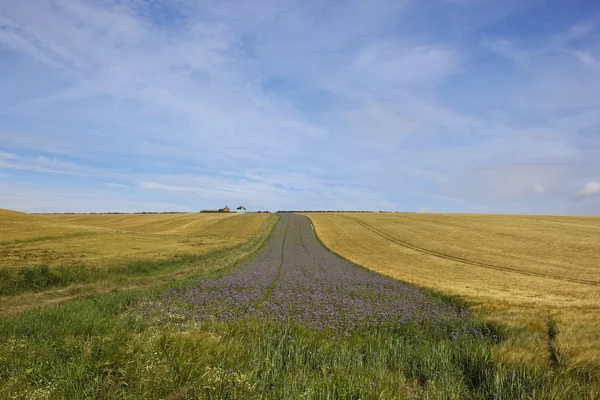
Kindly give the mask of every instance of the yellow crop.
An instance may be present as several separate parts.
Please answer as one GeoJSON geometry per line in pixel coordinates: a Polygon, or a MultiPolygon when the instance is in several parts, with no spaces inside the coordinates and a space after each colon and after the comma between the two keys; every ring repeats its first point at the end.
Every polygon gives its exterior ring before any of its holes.
{"type": "Polygon", "coordinates": [[[67,214],[47,215],[36,215],[0,210],[0,267],[17,267],[44,264],[52,267],[81,262],[90,265],[101,267],[130,260],[157,260],[169,258],[176,255],[201,253],[215,248],[233,245],[246,241],[255,233],[267,218],[268,214],[258,214],[214,213],[167,214],[71,215],[67,214]]]}
{"type": "Polygon", "coordinates": [[[504,360],[542,360],[547,358],[545,324],[549,318],[555,319],[559,329],[558,344],[565,363],[572,365],[600,365],[600,217],[586,217],[435,214],[309,213],[319,238],[332,250],[360,265],[399,279],[461,297],[472,305],[472,309],[485,314],[493,320],[518,328],[498,349],[504,360]]]}
{"type": "Polygon", "coordinates": [[[90,277],[63,287],[49,287],[1,298],[0,314],[17,312],[76,299],[88,295],[117,289],[128,290],[191,278],[232,266],[254,253],[265,240],[277,218],[270,214],[155,214],[89,215],[34,215],[4,210],[0,210],[0,272],[4,279],[12,279],[24,270],[20,268],[46,265],[57,272],[66,266],[72,272],[91,270],[90,277]],[[137,273],[123,274],[123,269],[138,262],[152,262],[166,260],[166,264],[152,273],[137,273]],[[209,255],[205,259],[194,256],[229,247],[227,252],[209,255]],[[177,264],[177,260],[186,255],[193,255],[194,262],[177,264]]]}

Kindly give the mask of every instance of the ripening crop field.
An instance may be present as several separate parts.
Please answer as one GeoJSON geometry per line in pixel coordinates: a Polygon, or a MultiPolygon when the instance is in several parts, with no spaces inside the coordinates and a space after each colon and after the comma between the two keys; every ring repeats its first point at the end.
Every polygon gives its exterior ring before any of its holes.
{"type": "Polygon", "coordinates": [[[83,215],[67,214],[34,215],[0,210],[0,267],[17,267],[44,264],[52,267],[80,262],[97,267],[105,267],[117,261],[144,259],[160,260],[183,254],[189,254],[207,251],[212,248],[235,244],[244,241],[254,233],[267,216],[260,214],[239,215],[234,213],[176,214],[87,214],[83,215]]]}
{"type": "Polygon", "coordinates": [[[514,328],[513,334],[495,349],[503,361],[545,363],[548,359],[548,321],[553,320],[559,332],[555,339],[560,363],[566,368],[594,371],[596,375],[600,374],[600,218],[594,217],[435,214],[341,213],[310,213],[310,217],[320,238],[329,248],[356,263],[386,275],[462,298],[471,304],[470,309],[484,314],[487,319],[514,328]]]}
{"type": "MultiPolygon", "coordinates": [[[[158,280],[180,278],[194,272],[198,269],[190,267],[196,258],[264,239],[277,217],[269,214],[204,213],[176,214],[94,214],[90,215],[72,214],[28,214],[0,209],[0,296],[5,296],[0,312],[18,311],[31,306],[68,300],[90,293],[125,287],[134,287],[158,280]]],[[[237,252],[232,252],[229,256],[241,256],[251,254],[252,245],[237,252]]],[[[221,264],[214,262],[215,270],[221,264]]]]}

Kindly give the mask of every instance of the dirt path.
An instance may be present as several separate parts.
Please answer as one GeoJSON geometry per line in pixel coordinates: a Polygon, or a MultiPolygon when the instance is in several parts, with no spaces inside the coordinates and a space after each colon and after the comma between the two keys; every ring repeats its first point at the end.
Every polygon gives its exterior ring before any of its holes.
{"type": "Polygon", "coordinates": [[[309,219],[300,215],[284,213],[262,252],[231,273],[219,279],[201,281],[189,287],[174,289],[167,292],[154,312],[160,314],[164,309],[169,311],[162,316],[168,320],[175,309],[190,318],[228,321],[247,318],[254,318],[288,322],[297,322],[315,327],[346,331],[365,326],[412,324],[444,325],[449,323],[453,326],[467,323],[469,318],[464,311],[446,302],[431,297],[419,289],[352,264],[326,249],[316,238],[309,219]]]}

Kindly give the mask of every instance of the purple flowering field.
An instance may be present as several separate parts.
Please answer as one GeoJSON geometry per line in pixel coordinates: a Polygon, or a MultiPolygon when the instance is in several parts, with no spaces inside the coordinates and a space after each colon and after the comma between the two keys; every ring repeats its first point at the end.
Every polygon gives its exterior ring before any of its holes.
{"type": "Polygon", "coordinates": [[[184,320],[209,321],[229,321],[254,318],[296,323],[309,327],[347,332],[366,327],[385,326],[397,327],[410,325],[447,330],[452,339],[463,333],[482,335],[470,327],[470,318],[467,311],[449,303],[434,298],[419,289],[352,264],[329,251],[317,240],[309,219],[300,215],[284,213],[263,250],[252,259],[229,274],[218,279],[201,281],[193,285],[167,291],[159,301],[139,304],[139,310],[156,322],[184,320]]]}

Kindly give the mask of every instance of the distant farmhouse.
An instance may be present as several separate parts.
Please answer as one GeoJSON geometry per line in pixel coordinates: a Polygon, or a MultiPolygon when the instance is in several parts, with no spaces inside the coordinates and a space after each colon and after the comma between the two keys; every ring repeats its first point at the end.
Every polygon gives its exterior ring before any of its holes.
{"type": "Polygon", "coordinates": [[[228,206],[224,206],[226,207],[216,210],[212,209],[202,210],[199,212],[204,213],[215,213],[220,212],[218,213],[226,212],[230,212],[230,208],[228,206]]]}

